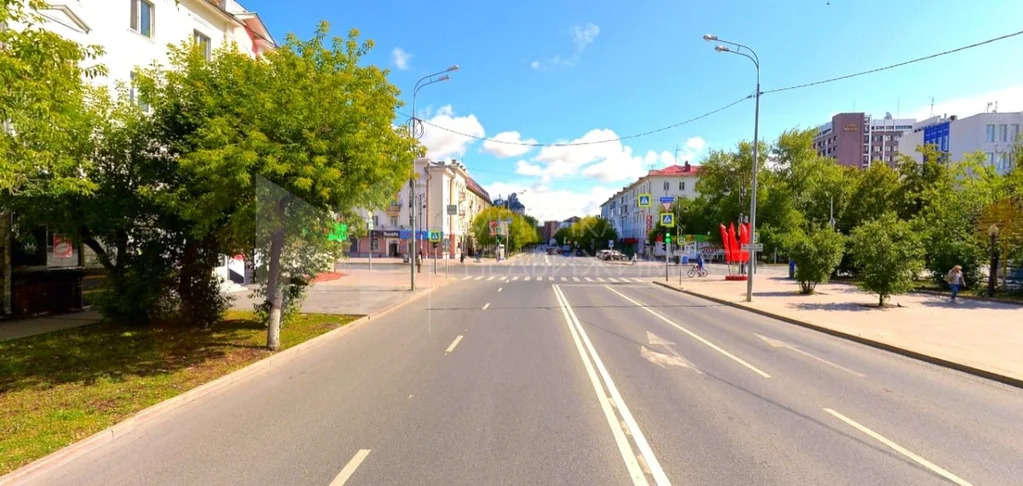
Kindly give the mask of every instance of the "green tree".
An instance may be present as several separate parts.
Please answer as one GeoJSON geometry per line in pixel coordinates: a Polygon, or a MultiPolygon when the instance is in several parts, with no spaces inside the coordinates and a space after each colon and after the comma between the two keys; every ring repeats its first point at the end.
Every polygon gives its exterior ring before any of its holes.
{"type": "Polygon", "coordinates": [[[899,212],[904,206],[904,197],[903,190],[898,173],[887,165],[878,163],[871,165],[868,169],[852,172],[849,182],[852,186],[848,207],[856,209],[843,212],[841,217],[838,221],[838,228],[844,233],[849,233],[866,221],[874,219],[888,212],[899,212]]]}
{"type": "Polygon", "coordinates": [[[857,227],[851,234],[851,256],[858,269],[858,286],[865,291],[878,294],[880,307],[892,295],[900,294],[911,290],[915,282],[917,273],[923,268],[924,251],[919,234],[908,222],[898,219],[894,212],[889,212],[876,219],[867,222],[857,227]]]}
{"type": "Polygon", "coordinates": [[[786,242],[790,256],[796,261],[795,279],[799,282],[801,294],[812,294],[817,283],[826,283],[835,269],[841,261],[845,249],[844,236],[829,227],[824,227],[812,230],[808,235],[800,232],[786,242]]]}
{"type": "MultiPolygon", "coordinates": [[[[359,65],[372,46],[371,40],[360,44],[355,29],[345,38],[328,39],[328,26],[323,22],[308,41],[290,35],[282,46],[256,60],[233,50],[221,51],[209,62],[195,48],[172,51],[170,71],[148,71],[141,81],[143,98],[152,107],[162,142],[176,161],[182,183],[174,188],[178,211],[189,224],[189,243],[222,254],[234,254],[267,245],[259,260],[266,263],[267,296],[270,303],[267,347],[278,350],[283,297],[282,283],[291,279],[281,264],[289,248],[298,248],[289,239],[303,240],[323,230],[323,211],[351,217],[356,207],[377,207],[385,204],[408,178],[409,164],[420,148],[395,125],[395,110],[400,107],[397,90],[378,67],[359,65]],[[279,190],[260,192],[255,185],[259,176],[279,190]],[[297,222],[305,230],[289,231],[297,222]],[[298,210],[309,206],[320,212],[298,210]]],[[[210,270],[209,252],[200,252],[195,262],[188,261],[188,251],[181,267],[193,263],[197,276],[210,270]]]]}
{"type": "Polygon", "coordinates": [[[597,216],[585,216],[571,226],[569,229],[570,238],[575,245],[585,250],[591,251],[606,248],[608,240],[617,240],[618,236],[616,231],[611,223],[597,216]]]}

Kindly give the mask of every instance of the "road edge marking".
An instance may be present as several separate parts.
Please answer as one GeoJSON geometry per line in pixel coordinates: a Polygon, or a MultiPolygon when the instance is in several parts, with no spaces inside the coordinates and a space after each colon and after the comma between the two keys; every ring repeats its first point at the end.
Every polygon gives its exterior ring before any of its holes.
{"type": "Polygon", "coordinates": [[[621,414],[628,427],[629,432],[636,444],[657,485],[670,485],[670,482],[659,463],[637,422],[636,421],[587,335],[573,309],[558,285],[554,285],[555,291],[559,294],[563,304],[563,310],[568,313],[582,340],[585,344],[594,365],[597,369],[608,391],[615,406],[621,414]]]}
{"type": "Polygon", "coordinates": [[[490,302],[487,302],[482,308],[483,311],[487,310],[490,305],[490,302]]]}
{"type": "Polygon", "coordinates": [[[894,450],[902,454],[922,466],[952,482],[961,486],[972,486],[972,484],[965,480],[890,440],[878,433],[860,424],[840,413],[830,408],[823,408],[823,411],[835,417],[863,433],[894,450]]]}
{"type": "Polygon", "coordinates": [[[641,303],[615,290],[606,284],[605,288],[658,318],[682,331],[711,348],[756,373],[764,378],[769,378],[772,376],[767,373],[729,352],[723,349],[664,316],[645,306],[641,303]]]}
{"type": "Polygon", "coordinates": [[[371,451],[370,449],[360,449],[331,482],[329,486],[343,486],[354,473],[371,451]]]}

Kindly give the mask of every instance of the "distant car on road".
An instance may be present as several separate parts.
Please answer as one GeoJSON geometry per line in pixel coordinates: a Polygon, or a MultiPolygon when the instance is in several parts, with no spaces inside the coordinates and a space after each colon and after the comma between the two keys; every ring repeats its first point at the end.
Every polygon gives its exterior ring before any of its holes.
{"type": "Polygon", "coordinates": [[[558,247],[548,247],[547,250],[547,254],[550,255],[557,255],[560,251],[558,247]]]}
{"type": "Polygon", "coordinates": [[[575,252],[575,256],[585,256],[585,251],[584,253],[583,249],[576,249],[575,252]]]}

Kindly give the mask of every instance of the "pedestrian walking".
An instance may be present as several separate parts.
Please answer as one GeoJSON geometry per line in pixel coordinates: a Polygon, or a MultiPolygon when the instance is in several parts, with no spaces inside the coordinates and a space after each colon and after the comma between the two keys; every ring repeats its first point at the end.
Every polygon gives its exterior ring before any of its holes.
{"type": "Polygon", "coordinates": [[[459,254],[460,264],[464,264],[465,259],[465,255],[464,251],[461,251],[459,254]]]}
{"type": "Polygon", "coordinates": [[[421,267],[423,259],[423,254],[422,250],[419,250],[418,254],[416,256],[416,261],[417,273],[421,273],[421,267]]]}
{"type": "Polygon", "coordinates": [[[962,271],[962,267],[959,265],[954,265],[952,269],[948,273],[945,278],[946,282],[948,283],[951,290],[951,298],[950,302],[955,303],[958,294],[960,290],[965,288],[965,282],[962,271]]]}

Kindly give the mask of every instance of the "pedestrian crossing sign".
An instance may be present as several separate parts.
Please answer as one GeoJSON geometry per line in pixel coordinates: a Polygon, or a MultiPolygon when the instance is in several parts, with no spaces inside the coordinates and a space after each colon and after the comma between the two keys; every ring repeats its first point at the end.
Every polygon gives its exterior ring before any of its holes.
{"type": "Polygon", "coordinates": [[[674,227],[674,214],[669,212],[667,213],[660,213],[660,225],[663,227],[674,227]]]}
{"type": "Polygon", "coordinates": [[[641,208],[649,208],[652,204],[651,199],[652,201],[651,195],[648,193],[638,194],[637,202],[637,206],[641,208]]]}
{"type": "Polygon", "coordinates": [[[440,241],[441,239],[441,233],[440,231],[430,230],[429,233],[429,239],[430,241],[435,243],[440,241]]]}

